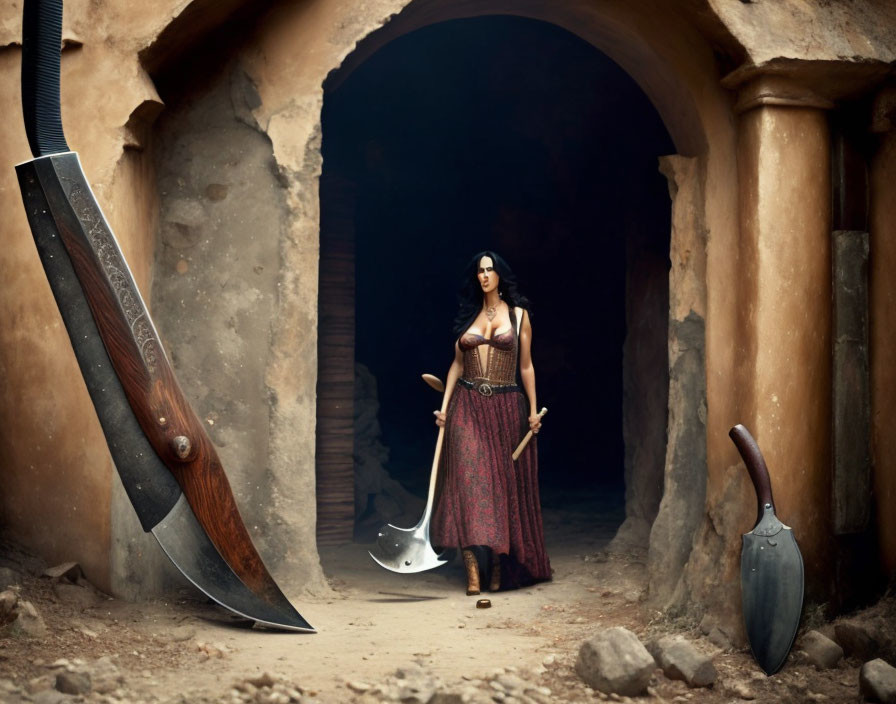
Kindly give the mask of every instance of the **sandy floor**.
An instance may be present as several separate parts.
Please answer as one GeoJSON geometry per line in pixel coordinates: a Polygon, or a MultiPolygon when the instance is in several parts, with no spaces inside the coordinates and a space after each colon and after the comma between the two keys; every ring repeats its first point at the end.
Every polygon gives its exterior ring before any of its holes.
{"type": "MultiPolygon", "coordinates": [[[[548,701],[583,701],[605,698],[581,684],[573,669],[579,643],[603,628],[622,624],[644,640],[662,633],[685,629],[688,624],[672,623],[647,612],[640,600],[645,586],[645,566],[639,554],[605,557],[600,552],[614,532],[619,512],[603,513],[594,504],[545,512],[548,545],[555,571],[555,581],[528,589],[490,595],[491,609],[475,609],[476,597],[465,597],[463,573],[458,562],[420,575],[400,576],[381,569],[367,557],[365,545],[351,545],[325,552],[321,557],[335,593],[332,599],[295,604],[304,617],[320,631],[316,634],[282,634],[247,628],[191,595],[167,602],[131,604],[105,599],[83,610],[57,599],[48,579],[27,578],[21,587],[21,598],[31,599],[48,625],[48,636],[37,639],[7,637],[0,642],[0,695],[7,701],[54,701],[48,692],[41,693],[62,669],[94,671],[94,690],[77,698],[84,701],[238,701],[234,686],[267,673],[303,694],[302,701],[378,701],[368,688],[383,682],[398,668],[414,665],[442,681],[447,690],[472,683],[490,692],[487,679],[500,672],[514,672],[549,694],[548,701]],[[115,682],[102,684],[102,665],[111,661],[115,682]]],[[[856,701],[858,663],[843,662],[842,667],[820,673],[793,664],[772,679],[761,675],[747,652],[722,652],[694,629],[685,633],[704,651],[712,654],[720,677],[713,689],[691,690],[656,673],[649,700],[732,702],[750,694],[760,701],[856,701]]]]}

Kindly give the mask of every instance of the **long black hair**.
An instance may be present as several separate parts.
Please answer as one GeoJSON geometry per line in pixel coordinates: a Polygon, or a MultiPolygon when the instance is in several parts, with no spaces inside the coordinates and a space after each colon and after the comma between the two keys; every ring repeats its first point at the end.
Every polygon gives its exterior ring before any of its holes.
{"type": "Polygon", "coordinates": [[[499,255],[492,251],[483,251],[474,255],[464,269],[463,277],[458,295],[459,306],[454,326],[454,333],[458,335],[464,333],[481,310],[483,303],[483,296],[478,278],[479,263],[483,257],[490,257],[493,263],[494,270],[499,277],[499,283],[498,290],[502,300],[507,303],[510,308],[519,307],[526,309],[531,318],[530,301],[519,292],[515,275],[506,261],[499,255]]]}

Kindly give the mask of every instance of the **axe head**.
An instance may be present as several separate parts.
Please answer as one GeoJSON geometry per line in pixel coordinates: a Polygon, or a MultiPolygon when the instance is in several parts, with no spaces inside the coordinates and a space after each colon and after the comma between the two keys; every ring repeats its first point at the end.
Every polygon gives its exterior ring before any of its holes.
{"type": "Polygon", "coordinates": [[[368,553],[379,565],[388,570],[400,573],[413,573],[425,571],[445,564],[447,560],[433,550],[429,538],[429,521],[422,521],[418,525],[411,529],[400,528],[389,524],[380,528],[375,548],[368,553]]]}

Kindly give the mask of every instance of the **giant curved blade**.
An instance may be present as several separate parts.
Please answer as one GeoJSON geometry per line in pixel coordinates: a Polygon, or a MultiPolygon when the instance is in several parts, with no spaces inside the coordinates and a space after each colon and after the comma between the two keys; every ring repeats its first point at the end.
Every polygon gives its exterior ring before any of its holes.
{"type": "Polygon", "coordinates": [[[269,626],[291,630],[314,631],[279,591],[265,599],[251,592],[219,554],[192,514],[179,486],[146,438],[129,404],[99,333],[89,305],[66,249],[59,235],[37,173],[37,167],[33,161],[18,166],[17,171],[26,211],[36,246],[69,336],[87,388],[93,402],[116,468],[144,530],[152,531],[165,552],[186,577],[203,592],[229,610],[269,626]]]}
{"type": "Polygon", "coordinates": [[[769,535],[758,535],[753,532],[743,535],[741,574],[744,621],[749,642],[755,658],[765,672],[770,675],[778,671],[784,663],[790,650],[798,628],[803,603],[804,571],[802,557],[790,528],[782,526],[779,532],[769,535]]]}
{"type": "Polygon", "coordinates": [[[125,260],[81,170],[77,154],[70,152],[32,160],[36,186],[44,193],[51,222],[68,255],[114,369],[143,434],[179,484],[200,524],[228,565],[253,592],[274,603],[283,596],[261,560],[242,521],[228,481],[214,447],[185,398],[164,353],[163,348],[125,260]]]}
{"type": "Polygon", "coordinates": [[[197,521],[182,494],[180,499],[166,518],[153,528],[152,532],[169,558],[193,584],[208,596],[234,613],[252,619],[261,624],[275,628],[306,632],[316,632],[284,597],[278,604],[271,604],[260,599],[244,585],[221,557],[197,521]]]}

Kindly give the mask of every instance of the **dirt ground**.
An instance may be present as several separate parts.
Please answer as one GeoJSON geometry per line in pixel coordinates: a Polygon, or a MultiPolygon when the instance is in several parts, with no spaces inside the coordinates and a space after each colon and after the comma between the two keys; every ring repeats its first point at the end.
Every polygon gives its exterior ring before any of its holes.
{"type": "MultiPolygon", "coordinates": [[[[620,519],[617,512],[595,513],[593,505],[583,504],[545,513],[546,536],[555,574],[552,582],[517,591],[489,594],[491,609],[475,609],[476,597],[465,596],[463,572],[458,562],[427,573],[402,577],[377,567],[359,544],[323,551],[322,559],[333,590],[332,598],[295,603],[302,615],[320,631],[316,634],[284,634],[249,628],[187,591],[168,601],[132,604],[102,596],[77,604],[49,578],[26,574],[17,590],[20,599],[31,601],[47,625],[44,637],[6,636],[0,640],[0,701],[64,702],[325,702],[428,701],[431,691],[415,694],[399,687],[415,678],[443,696],[432,701],[567,702],[627,698],[591,691],[574,672],[575,659],[581,642],[606,627],[622,625],[646,641],[664,633],[679,632],[712,657],[719,677],[711,688],[689,689],[685,683],[668,679],[657,669],[645,701],[739,702],[863,701],[858,693],[858,661],[844,659],[837,668],[822,671],[790,661],[777,676],[765,677],[747,652],[720,648],[691,624],[670,621],[646,609],[642,597],[647,581],[643,554],[607,555],[603,551],[620,519]],[[58,673],[87,673],[92,684],[74,697],[53,690],[58,673]],[[524,680],[528,695],[512,696],[506,678],[524,680]]],[[[13,552],[0,561],[21,572],[36,571],[40,565],[13,552]]]]}

